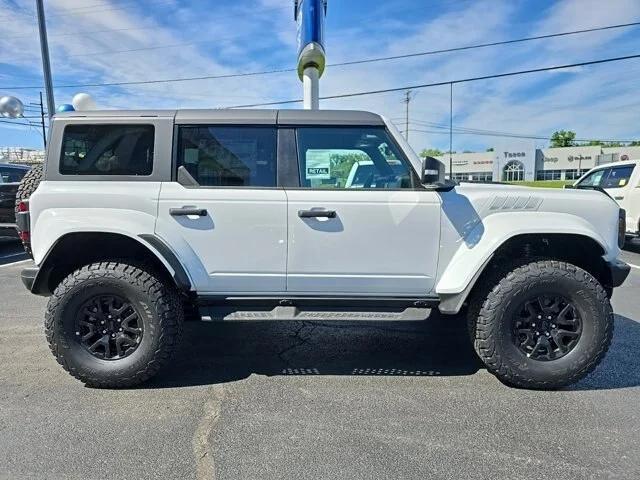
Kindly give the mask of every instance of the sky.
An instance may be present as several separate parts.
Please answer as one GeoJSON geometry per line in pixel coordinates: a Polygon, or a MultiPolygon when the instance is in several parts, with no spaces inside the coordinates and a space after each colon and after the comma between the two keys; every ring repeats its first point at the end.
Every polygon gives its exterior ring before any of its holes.
{"type": "MultiPolygon", "coordinates": [[[[216,108],[301,98],[302,86],[295,71],[234,78],[104,87],[63,87],[69,85],[165,79],[296,68],[297,52],[293,0],[45,0],[56,104],[70,103],[74,93],[89,92],[101,108],[148,109],[167,108],[216,108]]],[[[329,0],[325,34],[328,63],[406,54],[640,21],[640,0],[329,0]]],[[[454,85],[453,92],[453,127],[545,137],[560,129],[571,129],[584,139],[640,140],[640,58],[626,61],[454,85]]],[[[331,95],[445,81],[640,53],[640,26],[508,45],[358,65],[328,67],[321,80],[321,95],[331,95]]],[[[30,0],[0,0],[0,95],[16,95],[27,105],[38,100],[38,87],[43,81],[34,2],[30,0]]],[[[414,149],[449,148],[450,92],[448,85],[413,90],[409,106],[410,122],[409,140],[414,149]]],[[[383,114],[405,129],[405,92],[398,92],[321,101],[322,109],[357,109],[383,114]]],[[[38,128],[0,122],[0,146],[42,147],[42,137],[38,128]]],[[[496,135],[473,135],[456,131],[453,136],[453,151],[481,151],[507,140],[496,135]]],[[[27,116],[38,116],[31,105],[27,116]]],[[[302,108],[299,103],[281,108],[302,108]]],[[[538,139],[538,147],[549,143],[538,139]]]]}

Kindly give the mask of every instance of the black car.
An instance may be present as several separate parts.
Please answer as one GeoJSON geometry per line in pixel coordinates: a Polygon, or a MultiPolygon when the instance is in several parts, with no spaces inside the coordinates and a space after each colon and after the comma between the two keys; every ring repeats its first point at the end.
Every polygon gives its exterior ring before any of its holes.
{"type": "Polygon", "coordinates": [[[10,237],[11,238],[18,238],[15,222],[15,205],[16,193],[21,180],[30,169],[30,167],[22,165],[6,164],[0,163],[0,238],[10,237]]]}

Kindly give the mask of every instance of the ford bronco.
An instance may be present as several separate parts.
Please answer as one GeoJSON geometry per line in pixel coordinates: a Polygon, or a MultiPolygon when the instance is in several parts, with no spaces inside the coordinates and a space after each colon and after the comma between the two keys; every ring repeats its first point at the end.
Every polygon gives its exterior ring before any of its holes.
{"type": "Polygon", "coordinates": [[[253,110],[180,110],[176,111],[100,111],[57,114],[53,119],[44,172],[18,203],[18,226],[36,265],[22,271],[22,281],[33,294],[49,296],[45,317],[46,336],[55,358],[73,376],[94,387],[125,387],[141,383],[160,371],[178,345],[185,313],[198,317],[199,310],[213,306],[254,311],[254,318],[299,319],[322,312],[351,312],[333,318],[358,318],[353,312],[364,312],[361,318],[402,318],[405,312],[419,308],[466,316],[474,348],[490,372],[509,385],[530,388],[557,388],[579,380],[595,368],[609,347],[614,323],[609,297],[628,275],[629,267],[618,259],[625,232],[625,213],[605,192],[590,190],[556,190],[497,185],[457,185],[445,179],[443,165],[435,159],[420,159],[390,122],[373,113],[350,111],[253,110]]]}

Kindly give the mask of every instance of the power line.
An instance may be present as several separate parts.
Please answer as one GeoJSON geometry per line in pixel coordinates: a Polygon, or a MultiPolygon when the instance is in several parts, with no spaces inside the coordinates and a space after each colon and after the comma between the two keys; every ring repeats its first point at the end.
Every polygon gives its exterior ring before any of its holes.
{"type": "MultiPolygon", "coordinates": [[[[481,131],[456,131],[455,133],[463,135],[490,136],[494,137],[517,138],[537,140],[551,140],[551,137],[529,135],[511,134],[496,132],[491,133],[490,131],[483,132],[481,131]]],[[[419,129],[410,128],[411,131],[425,133],[445,135],[449,135],[449,131],[438,131],[419,129]]],[[[606,139],[598,139],[599,141],[608,142],[630,143],[634,140],[606,139]]],[[[594,139],[573,139],[577,142],[589,142],[594,141],[594,139]]]]}
{"type": "Polygon", "coordinates": [[[422,52],[392,56],[382,57],[329,64],[326,66],[340,66],[353,65],[401,59],[430,55],[455,52],[504,45],[520,43],[537,40],[553,38],[586,33],[622,28],[640,25],[640,21],[631,23],[619,24],[615,25],[563,32],[551,34],[501,41],[479,44],[422,52]]]}
{"type": "MultiPolygon", "coordinates": [[[[460,51],[502,45],[518,43],[541,39],[545,39],[605,30],[629,27],[640,25],[640,22],[634,22],[587,29],[578,30],[567,32],[495,42],[414,53],[389,57],[381,57],[328,64],[327,67],[336,67],[393,60],[460,51]]],[[[123,86],[193,81],[234,78],[295,72],[296,68],[280,68],[269,70],[218,75],[211,75],[165,79],[132,81],[75,84],[57,85],[56,88],[72,88],[95,87],[123,86]]],[[[13,87],[0,87],[9,90],[41,89],[41,86],[15,86],[13,87]]],[[[164,47],[155,47],[144,47],[128,50],[131,51],[139,51],[164,47]]],[[[174,47],[178,45],[167,45],[166,47],[174,47]]],[[[124,53],[127,51],[121,51],[113,53],[124,53]]],[[[110,52],[101,52],[105,54],[110,52]]]]}
{"type": "MultiPolygon", "coordinates": [[[[357,92],[319,97],[324,100],[338,99],[402,91],[412,89],[417,89],[476,81],[497,78],[501,78],[519,75],[543,72],[592,65],[601,64],[632,59],[640,58],[640,54],[609,58],[569,64],[546,67],[481,76],[455,80],[413,85],[384,89],[357,92]]],[[[296,99],[253,104],[232,106],[227,108],[250,108],[254,107],[301,103],[303,99],[296,99]]]]}

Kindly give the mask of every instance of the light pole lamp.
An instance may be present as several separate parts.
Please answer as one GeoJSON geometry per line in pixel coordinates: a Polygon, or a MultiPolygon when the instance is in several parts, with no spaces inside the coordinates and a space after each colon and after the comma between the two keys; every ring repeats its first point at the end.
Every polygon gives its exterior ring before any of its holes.
{"type": "Polygon", "coordinates": [[[304,109],[319,109],[319,80],[325,70],[326,60],[324,37],[324,25],[327,7],[327,0],[294,0],[294,10],[297,23],[298,51],[298,76],[303,83],[304,101],[304,109]]]}

